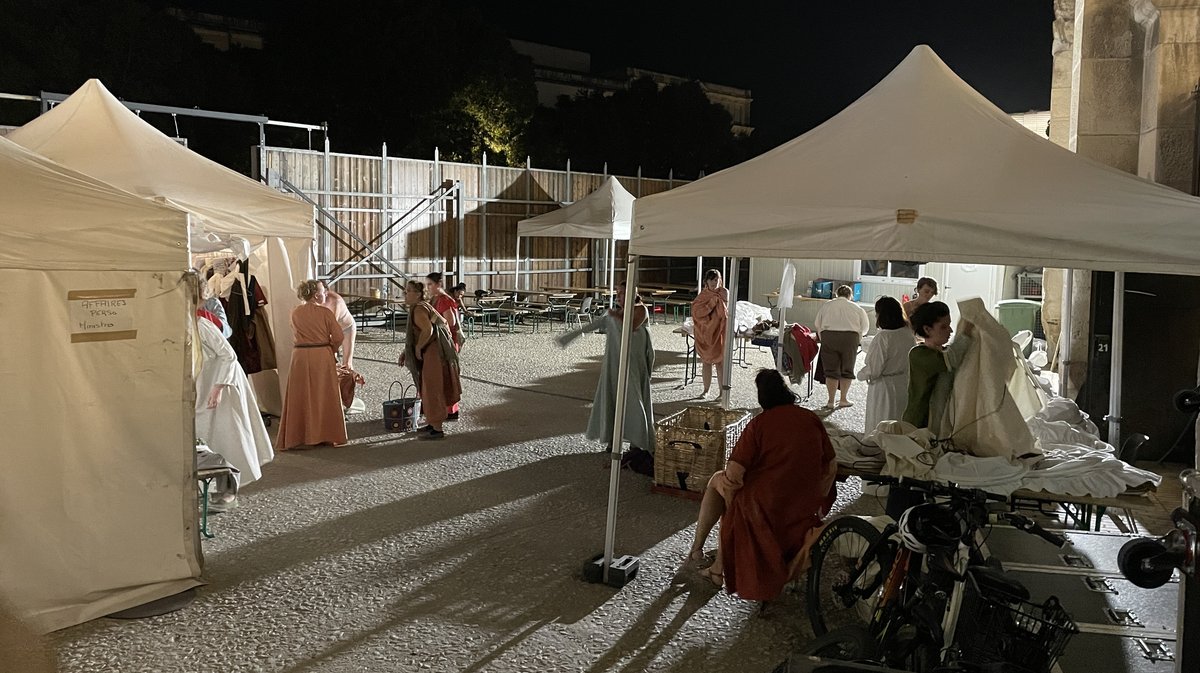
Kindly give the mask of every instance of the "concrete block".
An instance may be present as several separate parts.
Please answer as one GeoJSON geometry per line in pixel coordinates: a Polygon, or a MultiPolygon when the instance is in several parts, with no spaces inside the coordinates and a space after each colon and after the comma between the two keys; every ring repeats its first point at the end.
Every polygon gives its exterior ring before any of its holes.
{"type": "Polygon", "coordinates": [[[1137,37],[1141,33],[1132,17],[1127,0],[1087,0],[1082,9],[1083,17],[1077,17],[1075,38],[1081,41],[1081,53],[1084,60],[1092,59],[1129,58],[1141,51],[1141,45],[1137,37]],[[1078,22],[1082,18],[1082,31],[1078,22]]]}
{"type": "Polygon", "coordinates": [[[1200,43],[1200,7],[1193,2],[1190,7],[1163,8],[1163,3],[1159,1],[1159,13],[1157,39],[1159,44],[1182,43],[1200,43]]]}
{"type": "Polygon", "coordinates": [[[1170,187],[1189,193],[1192,185],[1193,158],[1195,150],[1195,141],[1194,130],[1190,127],[1160,127],[1154,131],[1143,135],[1140,149],[1143,156],[1140,160],[1147,162],[1139,166],[1143,176],[1170,187]]]}
{"type": "Polygon", "coordinates": [[[1078,139],[1076,152],[1105,164],[1133,174],[1137,174],[1139,151],[1139,140],[1137,135],[1085,135],[1081,134],[1078,139]]]}
{"type": "Polygon", "coordinates": [[[1194,125],[1195,121],[1195,96],[1193,92],[1200,77],[1200,43],[1184,44],[1162,44],[1154,50],[1154,60],[1147,62],[1144,93],[1150,118],[1141,120],[1144,129],[1166,126],[1194,125]]]}
{"type": "Polygon", "coordinates": [[[1078,123],[1079,134],[1135,134],[1140,131],[1142,66],[1140,60],[1128,59],[1092,60],[1083,60],[1080,66],[1079,116],[1078,123]]]}

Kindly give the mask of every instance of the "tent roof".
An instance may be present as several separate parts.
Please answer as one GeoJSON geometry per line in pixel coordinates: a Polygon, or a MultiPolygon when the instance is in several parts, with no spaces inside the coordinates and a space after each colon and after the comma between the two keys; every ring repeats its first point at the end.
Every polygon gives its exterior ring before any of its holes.
{"type": "Polygon", "coordinates": [[[206,159],[169,138],[122,105],[99,81],[92,78],[59,105],[8,135],[10,140],[61,163],[144,197],[162,197],[194,215],[206,232],[241,237],[264,236],[313,237],[312,207],[206,159]]]}
{"type": "Polygon", "coordinates": [[[186,270],[191,265],[188,256],[188,215],[183,211],[139,197],[49,160],[5,139],[0,138],[0,223],[0,268],[75,270],[186,270]]]}
{"type": "Polygon", "coordinates": [[[606,239],[629,240],[632,215],[635,197],[621,185],[616,178],[610,176],[602,185],[586,197],[560,209],[518,222],[518,236],[601,238],[606,239]]]}
{"type": "Polygon", "coordinates": [[[673,190],[637,200],[631,253],[686,256],[720,254],[729,256],[907,260],[1018,264],[1132,271],[1200,274],[1200,200],[1079,156],[1026,130],[962,81],[926,46],[918,46],[882,81],[846,109],[817,128],[761,156],[673,190]],[[915,223],[898,223],[900,209],[916,210],[915,223]]]}

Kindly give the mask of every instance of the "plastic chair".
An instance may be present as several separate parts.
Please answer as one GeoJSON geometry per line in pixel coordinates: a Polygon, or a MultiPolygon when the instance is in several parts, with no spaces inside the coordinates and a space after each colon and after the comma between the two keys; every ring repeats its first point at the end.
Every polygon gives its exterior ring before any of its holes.
{"type": "Polygon", "coordinates": [[[585,297],[578,307],[569,307],[566,312],[565,322],[568,329],[573,323],[582,329],[582,317],[587,315],[589,323],[592,319],[591,309],[593,301],[592,297],[585,297]]]}

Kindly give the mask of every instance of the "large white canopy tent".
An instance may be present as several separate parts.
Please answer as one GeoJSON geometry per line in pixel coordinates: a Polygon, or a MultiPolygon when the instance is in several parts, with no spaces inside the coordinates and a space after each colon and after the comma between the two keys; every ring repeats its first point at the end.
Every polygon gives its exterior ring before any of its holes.
{"type": "Polygon", "coordinates": [[[519,283],[520,265],[520,238],[525,237],[570,237],[596,239],[606,239],[610,241],[607,275],[610,292],[615,290],[616,240],[629,241],[635,197],[619,183],[616,177],[609,176],[602,185],[587,196],[557,210],[519,221],[517,231],[517,278],[519,283]]]}
{"type": "MultiPolygon", "coordinates": [[[[299,302],[293,290],[301,280],[312,277],[314,228],[312,207],[205,158],[172,140],[129,110],[95,78],[51,110],[8,135],[8,139],[64,165],[141,196],[160,198],[193,215],[192,251],[198,253],[238,247],[244,240],[253,252],[252,268],[268,295],[268,315],[276,343],[280,391],[286,389],[286,375],[292,348],[290,312],[299,302]]],[[[259,397],[262,403],[274,407],[278,402],[274,395],[259,397]]]]}
{"type": "Polygon", "coordinates": [[[195,416],[190,339],[192,299],[187,281],[189,214],[134,195],[52,162],[0,137],[0,306],[9,327],[0,375],[0,417],[5,420],[4,469],[0,471],[0,587],[22,617],[44,633],[184,591],[199,584],[200,554],[196,523],[193,430],[195,416]],[[124,303],[86,327],[91,299],[124,303]]]}
{"type": "MultiPolygon", "coordinates": [[[[1117,271],[1112,361],[1120,363],[1124,271],[1200,275],[1200,199],[1081,157],[1026,130],[955,75],[927,45],[916,47],[887,77],[843,111],[815,129],[763,155],[674,190],[637,200],[627,273],[634,278],[639,255],[729,255],[735,257],[731,293],[737,293],[737,257],[923,260],[1048,266],[1117,271]]],[[[628,322],[623,335],[614,435],[622,431],[629,336],[628,322]]],[[[605,561],[612,558],[617,470],[613,467],[605,561]]],[[[1120,367],[1113,367],[1112,417],[1120,417],[1120,367]]],[[[727,382],[731,357],[725,361],[727,382]]]]}

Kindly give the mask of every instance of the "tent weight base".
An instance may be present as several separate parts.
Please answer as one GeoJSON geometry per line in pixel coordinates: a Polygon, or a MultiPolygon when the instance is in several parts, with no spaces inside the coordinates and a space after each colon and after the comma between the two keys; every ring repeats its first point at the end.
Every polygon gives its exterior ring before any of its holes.
{"type": "MultiPolygon", "coordinates": [[[[609,572],[608,585],[617,588],[623,587],[636,577],[639,569],[640,558],[632,555],[613,556],[609,572]]],[[[603,574],[604,554],[600,553],[588,560],[583,567],[583,579],[587,582],[595,584],[604,583],[603,574]]]]}

